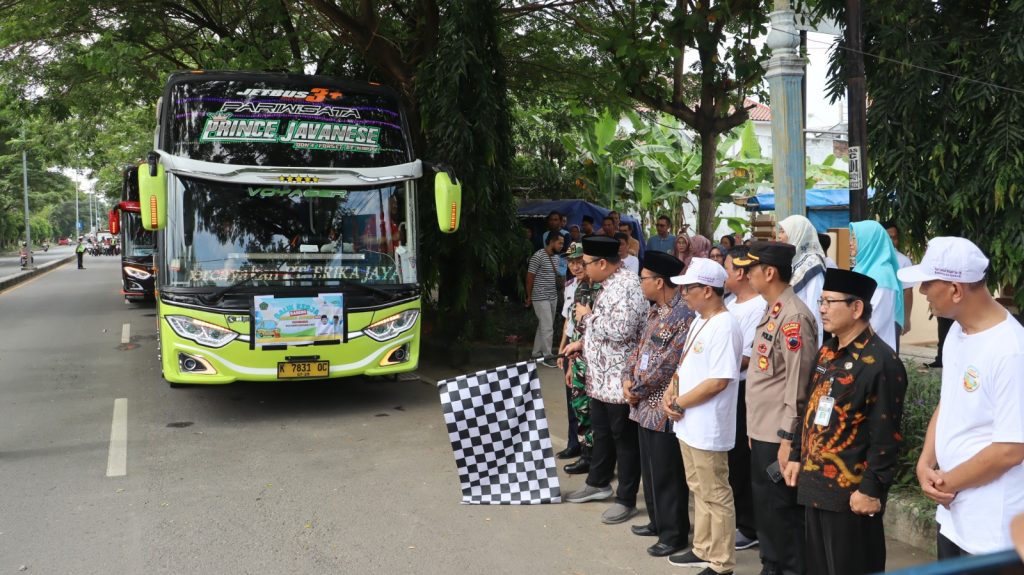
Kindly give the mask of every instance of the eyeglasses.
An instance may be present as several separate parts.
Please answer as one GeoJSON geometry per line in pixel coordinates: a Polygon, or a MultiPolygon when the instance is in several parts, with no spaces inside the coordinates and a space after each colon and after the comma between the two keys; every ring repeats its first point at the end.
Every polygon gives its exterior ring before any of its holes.
{"type": "Polygon", "coordinates": [[[589,261],[583,260],[581,264],[585,267],[595,263],[603,260],[605,258],[598,258],[587,262],[589,261]]]}
{"type": "Polygon", "coordinates": [[[855,298],[851,298],[831,299],[822,297],[817,300],[819,307],[830,307],[833,303],[843,302],[849,304],[858,300],[855,298]]]}

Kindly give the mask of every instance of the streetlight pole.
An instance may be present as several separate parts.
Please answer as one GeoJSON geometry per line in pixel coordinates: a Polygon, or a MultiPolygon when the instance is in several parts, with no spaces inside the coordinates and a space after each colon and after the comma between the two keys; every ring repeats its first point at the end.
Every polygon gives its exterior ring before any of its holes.
{"type": "Polygon", "coordinates": [[[22,128],[22,137],[23,183],[24,211],[26,246],[27,257],[23,269],[28,270],[34,269],[31,252],[32,248],[29,207],[27,157],[24,125],[22,128]]]}
{"type": "Polygon", "coordinates": [[[846,55],[848,106],[849,192],[850,221],[860,221],[868,218],[867,199],[868,182],[867,165],[868,158],[866,112],[866,87],[863,52],[862,5],[860,0],[846,0],[846,43],[847,51],[846,55]]]}
{"type": "Polygon", "coordinates": [[[797,52],[800,42],[800,36],[796,28],[795,15],[789,0],[774,0],[774,10],[770,15],[772,29],[765,42],[772,51],[765,76],[769,83],[772,106],[772,133],[773,185],[775,193],[775,217],[778,222],[791,215],[806,215],[806,195],[803,117],[801,90],[804,72],[804,58],[797,52]]]}
{"type": "Polygon", "coordinates": [[[80,181],[76,185],[76,199],[75,203],[76,213],[75,222],[74,239],[78,240],[78,237],[82,235],[82,229],[80,220],[79,207],[79,201],[80,181]]]}

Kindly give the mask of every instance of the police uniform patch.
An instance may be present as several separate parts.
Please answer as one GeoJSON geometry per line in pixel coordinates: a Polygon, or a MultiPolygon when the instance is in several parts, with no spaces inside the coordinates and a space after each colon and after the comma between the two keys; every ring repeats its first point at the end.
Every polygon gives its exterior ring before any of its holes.
{"type": "Polygon", "coordinates": [[[773,341],[773,337],[774,337],[770,332],[766,331],[763,331],[761,335],[762,338],[770,342],[773,341]]]}
{"type": "Polygon", "coordinates": [[[777,317],[781,311],[783,306],[782,306],[781,302],[776,302],[773,307],[772,306],[771,313],[772,317],[777,317]]]}
{"type": "Polygon", "coordinates": [[[759,343],[759,344],[757,348],[757,352],[760,354],[767,354],[768,350],[768,345],[764,342],[759,343]]]}
{"type": "Polygon", "coordinates": [[[782,325],[782,331],[785,337],[787,349],[791,351],[796,351],[800,349],[802,345],[802,341],[799,322],[790,322],[782,325]]]}
{"type": "Polygon", "coordinates": [[[767,371],[769,365],[769,361],[767,357],[762,355],[758,359],[758,368],[762,371],[767,371]]]}
{"type": "Polygon", "coordinates": [[[777,326],[776,325],[773,321],[769,321],[769,322],[766,326],[767,331],[772,332],[774,332],[777,326]]]}

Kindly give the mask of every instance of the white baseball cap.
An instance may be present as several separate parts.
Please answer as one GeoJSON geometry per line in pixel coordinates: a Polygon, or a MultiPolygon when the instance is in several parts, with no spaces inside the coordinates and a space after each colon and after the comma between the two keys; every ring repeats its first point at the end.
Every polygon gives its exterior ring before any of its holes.
{"type": "Polygon", "coordinates": [[[917,283],[934,280],[964,283],[972,283],[983,280],[990,261],[975,244],[965,238],[957,237],[937,237],[930,240],[925,254],[920,264],[911,266],[898,270],[897,275],[900,281],[906,283],[917,283]]]}
{"type": "Polygon", "coordinates": [[[719,288],[723,288],[727,277],[727,273],[723,266],[711,259],[694,257],[691,261],[684,274],[680,276],[671,277],[672,282],[677,285],[684,285],[699,284],[719,288]]]}

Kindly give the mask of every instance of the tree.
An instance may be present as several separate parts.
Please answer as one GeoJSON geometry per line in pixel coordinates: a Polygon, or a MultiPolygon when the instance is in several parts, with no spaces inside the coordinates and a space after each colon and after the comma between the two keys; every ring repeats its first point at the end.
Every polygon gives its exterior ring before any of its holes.
{"type": "MultiPolygon", "coordinates": [[[[901,238],[913,252],[922,253],[927,238],[939,235],[959,235],[974,241],[989,256],[992,286],[1019,286],[1024,275],[1024,221],[1020,216],[1024,190],[1024,98],[1018,84],[1024,72],[1024,37],[1020,34],[1024,15],[1024,2],[1017,0],[991,0],[969,3],[941,0],[877,1],[864,13],[866,82],[871,104],[868,113],[870,166],[876,193],[871,207],[882,218],[894,218],[902,229],[901,238]]],[[[844,92],[841,47],[833,53],[831,83],[833,97],[844,92]]],[[[817,3],[818,12],[844,22],[844,1],[822,0],[817,3]]],[[[1024,304],[1024,289],[1015,293],[1018,304],[1024,304]]]]}
{"type": "Polygon", "coordinates": [[[767,32],[769,2],[765,0],[737,0],[710,2],[696,0],[633,2],[603,0],[550,9],[560,11],[566,20],[587,35],[603,57],[618,72],[611,78],[617,90],[647,108],[677,118],[697,133],[701,152],[701,177],[699,191],[699,233],[708,235],[713,232],[717,153],[720,136],[741,125],[749,116],[743,104],[746,96],[759,93],[764,71],[754,41],[767,32]],[[696,51],[696,60],[688,66],[687,50],[696,51]]]}

